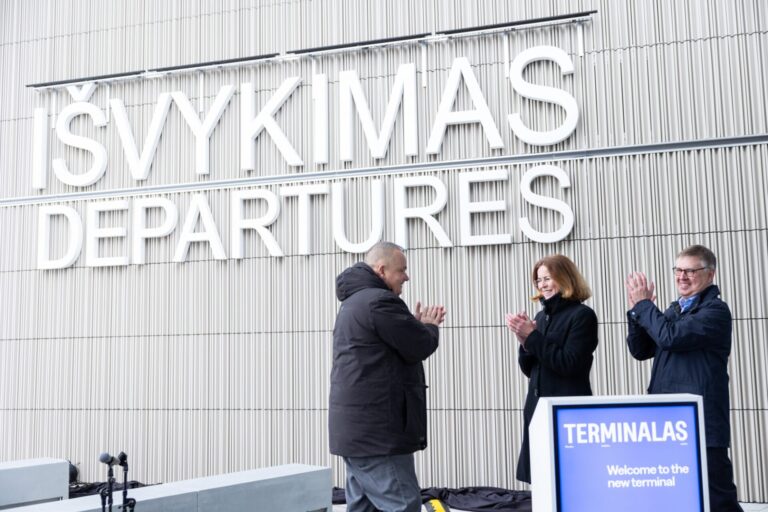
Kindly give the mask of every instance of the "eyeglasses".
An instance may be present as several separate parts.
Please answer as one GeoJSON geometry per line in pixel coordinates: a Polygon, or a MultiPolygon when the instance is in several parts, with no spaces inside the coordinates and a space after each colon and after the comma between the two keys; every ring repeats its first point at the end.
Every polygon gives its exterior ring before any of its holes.
{"type": "Polygon", "coordinates": [[[681,277],[684,273],[686,277],[691,278],[698,272],[702,270],[708,269],[708,267],[703,267],[692,269],[685,269],[676,267],[672,267],[676,277],[681,277]]]}

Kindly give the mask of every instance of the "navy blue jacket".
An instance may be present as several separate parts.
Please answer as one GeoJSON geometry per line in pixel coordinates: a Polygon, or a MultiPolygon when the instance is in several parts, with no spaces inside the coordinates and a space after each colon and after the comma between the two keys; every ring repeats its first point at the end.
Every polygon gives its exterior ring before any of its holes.
{"type": "Polygon", "coordinates": [[[342,303],[337,316],[333,334],[333,357],[329,403],[329,440],[331,453],[339,456],[356,457],[406,454],[427,448],[426,382],[422,362],[438,348],[439,330],[437,326],[423,323],[413,316],[404,302],[390,290],[381,278],[365,263],[358,263],[342,272],[336,279],[336,295],[342,303]]]}
{"type": "Polygon", "coordinates": [[[542,310],[535,316],[536,328],[527,338],[524,349],[520,346],[518,357],[519,365],[524,374],[530,378],[528,392],[524,409],[524,437],[518,460],[516,475],[518,480],[530,483],[530,461],[528,428],[540,396],[578,396],[593,395],[589,378],[593,360],[593,354],[598,344],[598,322],[594,311],[587,306],[576,301],[564,299],[558,294],[548,299],[542,300],[542,310]]]}
{"type": "Polygon", "coordinates": [[[627,343],[632,356],[639,360],[654,359],[648,392],[652,394],[671,393],[691,393],[703,396],[706,439],[707,447],[728,447],[730,440],[729,402],[729,378],[727,372],[727,364],[731,349],[732,325],[731,313],[726,303],[721,300],[719,288],[715,285],[711,285],[700,293],[692,305],[682,314],[676,301],[663,313],[649,300],[640,301],[628,313],[628,330],[627,343]]]}

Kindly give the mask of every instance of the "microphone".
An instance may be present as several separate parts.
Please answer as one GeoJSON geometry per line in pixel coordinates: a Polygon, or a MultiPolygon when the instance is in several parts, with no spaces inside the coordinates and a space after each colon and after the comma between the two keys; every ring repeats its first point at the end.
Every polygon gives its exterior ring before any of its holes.
{"type": "Polygon", "coordinates": [[[126,452],[120,452],[117,457],[119,465],[125,467],[127,466],[127,454],[124,453],[126,452]]]}
{"type": "Polygon", "coordinates": [[[100,456],[99,458],[100,462],[101,462],[108,465],[108,466],[119,465],[120,461],[116,458],[112,456],[108,453],[107,452],[103,452],[100,456]]]}

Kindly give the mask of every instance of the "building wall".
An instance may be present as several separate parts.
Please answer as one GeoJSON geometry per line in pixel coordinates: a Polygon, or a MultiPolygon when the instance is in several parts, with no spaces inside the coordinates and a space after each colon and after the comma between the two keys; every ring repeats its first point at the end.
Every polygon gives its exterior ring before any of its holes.
{"type": "MultiPolygon", "coordinates": [[[[270,229],[286,255],[274,258],[254,233],[245,237],[245,258],[217,260],[206,243],[192,244],[185,264],[171,261],[183,220],[171,236],[147,242],[147,264],[95,268],[80,259],[69,269],[38,270],[38,212],[44,204],[68,205],[84,216],[88,203],[162,195],[177,205],[182,220],[196,194],[205,196],[229,256],[232,191],[259,188],[276,193],[295,185],[344,183],[348,238],[365,240],[371,227],[372,181],[382,181],[386,205],[383,239],[395,238],[394,194],[404,176],[434,176],[447,186],[448,204],[435,216],[454,245],[444,248],[422,221],[408,222],[408,258],[412,280],[405,286],[405,302],[443,303],[449,309],[438,352],[426,363],[430,390],[430,447],[416,459],[422,486],[490,485],[522,489],[514,478],[527,382],[517,369],[516,343],[503,324],[504,312],[526,309],[534,315],[528,271],[539,257],[559,251],[581,266],[595,294],[589,303],[600,318],[600,343],[592,376],[596,394],[643,394],[651,366],[631,360],[625,349],[625,274],[643,269],[656,281],[660,305],[676,298],[671,270],[677,250],[695,242],[710,246],[720,259],[717,281],[735,316],[730,364],[733,461],[741,500],[767,501],[768,425],[767,280],[761,272],[768,244],[768,66],[768,8],[759,0],[661,2],[351,1],[198,2],[17,0],[0,3],[0,290],[0,460],[56,455],[79,463],[84,480],[103,479],[98,453],[125,450],[132,460],[132,477],[149,484],[293,461],[334,466],[337,484],[343,483],[338,461],[327,453],[327,394],[335,303],[333,277],[360,257],[340,250],[331,228],[333,194],[313,196],[308,220],[293,197],[280,197],[281,213],[270,229]],[[160,92],[181,90],[205,113],[224,84],[235,84],[235,93],[210,141],[210,175],[195,174],[195,141],[177,106],[172,106],[147,181],[133,181],[114,122],[100,129],[83,115],[73,121],[73,130],[105,145],[110,161],[103,179],[85,189],[63,184],[50,172],[44,190],[32,188],[34,108],[47,108],[50,123],[72,99],[65,88],[35,90],[30,84],[229,59],[594,10],[586,22],[550,25],[421,44],[407,44],[100,84],[90,101],[107,112],[109,98],[122,98],[141,148],[160,92]],[[338,73],[356,69],[378,127],[400,64],[416,64],[418,80],[418,155],[405,156],[402,119],[397,122],[386,158],[372,159],[357,123],[352,162],[339,159],[338,73]],[[581,117],[574,133],[558,145],[526,145],[506,124],[513,111],[538,130],[553,129],[563,121],[562,109],[516,95],[506,77],[507,63],[522,51],[541,44],[562,48],[574,62],[575,73],[563,77],[553,64],[530,65],[527,80],[563,89],[577,99],[581,117]],[[440,154],[427,156],[425,147],[453,61],[467,57],[505,143],[492,150],[478,123],[448,128],[440,154]],[[291,167],[265,135],[256,140],[257,169],[241,171],[239,126],[242,82],[254,83],[256,105],[263,105],[290,75],[303,81],[275,117],[305,163],[291,167]],[[576,224],[564,241],[548,244],[535,243],[522,233],[517,220],[527,215],[535,229],[554,232],[562,223],[560,215],[522,200],[520,181],[527,172],[541,164],[558,165],[570,179],[569,189],[547,177],[535,182],[534,192],[562,200],[572,208],[576,224]],[[460,175],[501,170],[507,179],[473,185],[472,200],[504,200],[506,211],[472,216],[473,233],[510,233],[512,242],[478,247],[461,243],[460,175]],[[330,157],[327,164],[314,163],[312,75],[323,72],[330,78],[330,157]],[[297,232],[303,224],[310,230],[310,255],[302,255],[297,232]]],[[[93,162],[88,152],[62,145],[49,129],[49,159],[62,156],[79,173],[93,162]]],[[[435,194],[424,188],[407,192],[408,205],[429,205],[435,194]]],[[[128,253],[127,240],[102,243],[105,256],[128,253]]],[[[129,211],[105,215],[106,225],[129,226],[129,211]]],[[[52,248],[60,252],[67,243],[60,225],[54,225],[52,248]]],[[[454,109],[473,107],[464,88],[454,109]]],[[[151,226],[163,220],[153,211],[151,226]]],[[[264,213],[251,204],[250,215],[264,213]]]]}

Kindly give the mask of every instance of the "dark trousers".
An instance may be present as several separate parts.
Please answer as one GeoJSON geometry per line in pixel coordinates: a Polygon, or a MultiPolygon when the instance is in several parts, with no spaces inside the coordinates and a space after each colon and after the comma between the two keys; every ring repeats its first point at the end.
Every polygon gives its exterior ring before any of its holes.
{"type": "Polygon", "coordinates": [[[707,460],[710,506],[711,512],[744,512],[739,504],[737,498],[737,490],[733,478],[733,470],[731,461],[728,456],[727,448],[711,448],[707,447],[707,460]]]}

